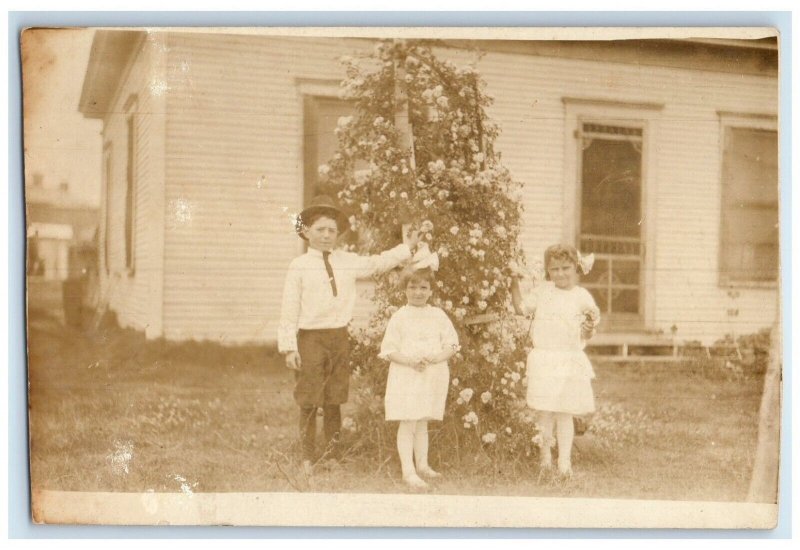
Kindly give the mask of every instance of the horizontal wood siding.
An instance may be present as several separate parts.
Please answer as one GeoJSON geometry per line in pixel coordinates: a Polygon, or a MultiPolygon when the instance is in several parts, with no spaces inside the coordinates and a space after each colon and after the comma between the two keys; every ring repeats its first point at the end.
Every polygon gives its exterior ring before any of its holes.
{"type": "MultiPolygon", "coordinates": [[[[164,331],[169,338],[219,339],[230,342],[274,339],[285,267],[303,249],[292,231],[289,215],[300,208],[302,192],[302,100],[298,80],[324,81],[343,77],[337,57],[370,47],[361,41],[171,34],[168,41],[167,166],[164,331]]],[[[774,317],[775,289],[742,289],[736,304],[738,316],[728,315],[732,300],[717,282],[720,216],[720,131],[717,111],[777,113],[777,84],[774,77],[745,76],[715,72],[488,52],[477,65],[495,102],[488,112],[503,131],[496,145],[515,178],[524,183],[525,210],[523,244],[529,258],[540,258],[545,246],[563,240],[565,197],[565,114],[564,97],[662,104],[654,165],[645,167],[656,181],[653,216],[647,222],[654,233],[654,276],[651,329],[668,331],[675,324],[680,337],[709,341],[727,332],[748,332],[769,324],[774,317]]],[[[441,53],[459,64],[473,60],[470,53],[443,49],[441,53]]],[[[357,307],[362,323],[370,305],[364,300],[357,307]]]]}
{"type": "Polygon", "coordinates": [[[284,273],[292,258],[302,252],[302,241],[294,235],[291,217],[302,205],[302,98],[296,83],[298,78],[317,80],[341,78],[341,69],[337,57],[353,51],[353,43],[275,38],[170,34],[168,51],[167,194],[164,319],[166,336],[175,339],[209,339],[228,343],[275,340],[284,273]]]}
{"type": "Polygon", "coordinates": [[[148,38],[142,43],[141,48],[120,86],[110,112],[104,120],[104,143],[111,147],[110,209],[108,235],[105,234],[106,211],[101,214],[101,244],[108,239],[108,274],[101,266],[101,284],[111,310],[116,311],[120,325],[146,331],[149,337],[160,336],[161,292],[163,273],[163,248],[161,244],[163,227],[164,119],[163,99],[159,93],[160,47],[157,38],[148,38]],[[136,98],[136,144],[134,220],[133,228],[134,266],[132,271],[126,269],[125,250],[125,207],[127,176],[128,137],[126,104],[134,94],[136,98]]]}
{"type": "Polygon", "coordinates": [[[710,342],[726,333],[749,333],[771,324],[775,317],[776,289],[741,288],[735,300],[719,284],[718,254],[720,245],[721,165],[719,111],[751,113],[778,113],[778,95],[776,78],[665,68],[489,53],[480,62],[479,69],[496,101],[490,112],[503,131],[496,145],[515,178],[525,183],[524,200],[526,209],[523,243],[529,258],[541,258],[545,247],[562,239],[562,212],[568,199],[563,193],[565,156],[564,97],[608,100],[616,102],[664,104],[659,123],[655,166],[646,166],[656,180],[655,220],[649,220],[655,233],[655,283],[644,291],[654,293],[654,321],[647,329],[669,332],[672,325],[678,326],[678,337],[710,342]],[[730,315],[728,310],[739,310],[737,315],[730,315]]]}

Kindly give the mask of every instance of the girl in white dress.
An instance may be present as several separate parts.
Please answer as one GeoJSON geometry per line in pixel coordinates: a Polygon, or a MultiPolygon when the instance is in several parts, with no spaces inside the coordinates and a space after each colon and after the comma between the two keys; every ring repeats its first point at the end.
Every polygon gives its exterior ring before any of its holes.
{"type": "Polygon", "coordinates": [[[544,261],[547,281],[537,286],[525,298],[521,294],[517,277],[513,279],[511,290],[513,303],[517,313],[534,316],[531,328],[531,334],[534,346],[527,359],[527,406],[539,411],[543,443],[540,459],[542,468],[549,469],[552,465],[551,450],[554,426],[558,445],[558,470],[563,475],[571,475],[571,451],[574,434],[573,416],[594,412],[595,408],[591,382],[594,377],[592,365],[584,352],[585,343],[593,334],[599,319],[599,310],[592,296],[585,288],[578,286],[578,269],[586,273],[591,266],[589,262],[584,261],[575,248],[567,245],[553,245],[546,250],[544,261]]]}
{"type": "Polygon", "coordinates": [[[387,421],[399,421],[397,436],[397,447],[402,469],[403,481],[415,488],[423,488],[427,485],[420,475],[432,478],[440,475],[428,465],[428,433],[427,426],[429,420],[442,420],[449,383],[449,371],[447,360],[458,351],[458,336],[452,323],[444,311],[427,303],[431,296],[434,283],[434,275],[430,268],[407,271],[402,279],[408,303],[395,312],[389,320],[381,346],[380,357],[390,361],[385,398],[385,416],[387,421]]]}

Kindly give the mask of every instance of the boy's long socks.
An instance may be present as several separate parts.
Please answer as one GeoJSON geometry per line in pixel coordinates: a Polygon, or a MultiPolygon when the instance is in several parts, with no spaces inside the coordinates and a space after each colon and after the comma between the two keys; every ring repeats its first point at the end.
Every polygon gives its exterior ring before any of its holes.
{"type": "Polygon", "coordinates": [[[302,445],[303,460],[314,461],[316,430],[316,416],[317,408],[314,406],[305,406],[300,408],[299,423],[299,427],[302,445]]]}

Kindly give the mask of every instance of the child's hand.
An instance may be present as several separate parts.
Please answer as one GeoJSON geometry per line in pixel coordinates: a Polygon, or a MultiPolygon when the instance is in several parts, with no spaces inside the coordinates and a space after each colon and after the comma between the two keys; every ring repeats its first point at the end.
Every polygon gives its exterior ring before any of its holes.
{"type": "Polygon", "coordinates": [[[418,355],[407,355],[405,361],[402,363],[415,370],[420,371],[424,370],[425,366],[422,357],[418,355]]]}
{"type": "Polygon", "coordinates": [[[410,224],[405,224],[407,225],[403,225],[403,241],[409,248],[413,252],[420,240],[420,234],[419,230],[412,229],[410,224]]]}
{"type": "Polygon", "coordinates": [[[418,356],[413,357],[410,366],[416,370],[416,371],[420,372],[424,371],[427,366],[427,361],[424,357],[418,356]]]}
{"type": "Polygon", "coordinates": [[[511,261],[507,267],[510,275],[513,279],[518,279],[525,278],[527,275],[522,267],[515,261],[511,261]]]}
{"type": "Polygon", "coordinates": [[[285,357],[285,362],[288,369],[299,371],[301,367],[301,359],[299,353],[296,351],[292,351],[287,353],[285,357]]]}
{"type": "Polygon", "coordinates": [[[588,310],[584,312],[583,319],[581,325],[581,338],[585,340],[590,339],[594,335],[596,327],[598,322],[598,318],[596,312],[592,310],[588,310]]]}

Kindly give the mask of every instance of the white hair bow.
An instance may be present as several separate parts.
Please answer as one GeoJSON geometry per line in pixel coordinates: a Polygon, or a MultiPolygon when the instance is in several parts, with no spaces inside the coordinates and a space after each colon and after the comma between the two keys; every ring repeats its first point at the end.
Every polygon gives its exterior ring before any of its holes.
{"type": "Polygon", "coordinates": [[[586,255],[581,254],[578,250],[578,258],[580,267],[583,274],[588,274],[591,270],[594,264],[595,259],[594,252],[586,255]]]}
{"type": "Polygon", "coordinates": [[[417,248],[416,252],[412,258],[410,267],[414,270],[418,270],[428,268],[434,271],[438,271],[439,265],[439,258],[437,253],[432,253],[427,243],[420,243],[417,248]]]}

